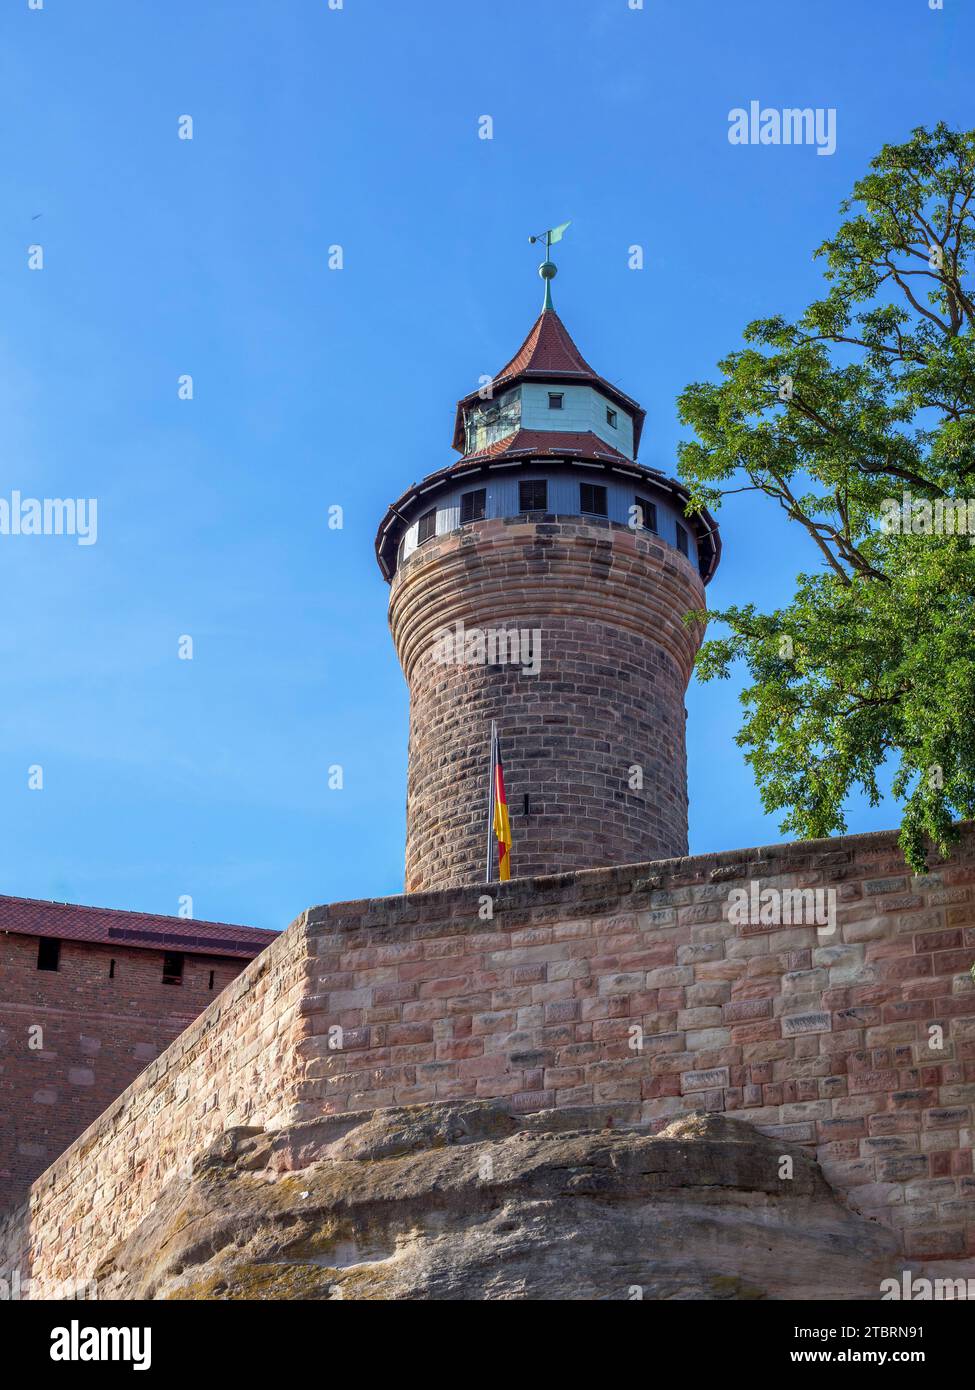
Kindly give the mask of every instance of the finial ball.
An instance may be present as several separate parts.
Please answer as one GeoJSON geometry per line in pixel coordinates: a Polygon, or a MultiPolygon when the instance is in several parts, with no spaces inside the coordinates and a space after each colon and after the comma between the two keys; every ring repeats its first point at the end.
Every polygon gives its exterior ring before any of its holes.
{"type": "Polygon", "coordinates": [[[557,273],[557,267],[555,263],[547,259],[539,268],[539,273],[542,278],[546,280],[554,279],[557,273]]]}

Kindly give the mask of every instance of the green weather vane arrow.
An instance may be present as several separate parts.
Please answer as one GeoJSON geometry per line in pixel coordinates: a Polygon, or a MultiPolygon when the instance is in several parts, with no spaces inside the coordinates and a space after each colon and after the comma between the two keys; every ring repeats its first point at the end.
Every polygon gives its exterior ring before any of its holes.
{"type": "Polygon", "coordinates": [[[529,237],[530,244],[535,244],[544,238],[546,249],[546,258],[544,262],[539,268],[539,273],[545,282],[545,292],[543,304],[543,311],[554,308],[551,293],[551,283],[557,273],[557,267],[551,259],[551,247],[560,240],[571,223],[568,221],[543,233],[529,237]]]}

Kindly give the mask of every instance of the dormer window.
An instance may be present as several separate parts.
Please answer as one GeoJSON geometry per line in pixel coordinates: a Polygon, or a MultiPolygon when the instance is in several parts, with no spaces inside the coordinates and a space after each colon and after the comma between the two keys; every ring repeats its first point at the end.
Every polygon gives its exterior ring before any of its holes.
{"type": "Polygon", "coordinates": [[[421,516],[418,521],[417,538],[417,545],[421,544],[433,537],[436,531],[436,508],[430,510],[421,516]]]}
{"type": "Polygon", "coordinates": [[[606,420],[608,425],[613,428],[617,428],[617,412],[607,406],[606,413],[606,420]]]}
{"type": "Polygon", "coordinates": [[[676,539],[678,551],[686,557],[689,557],[689,543],[688,532],[683,526],[678,523],[676,529],[676,539]]]}
{"type": "Polygon", "coordinates": [[[548,392],[549,409],[559,410],[563,409],[564,393],[558,392],[548,392]]]}

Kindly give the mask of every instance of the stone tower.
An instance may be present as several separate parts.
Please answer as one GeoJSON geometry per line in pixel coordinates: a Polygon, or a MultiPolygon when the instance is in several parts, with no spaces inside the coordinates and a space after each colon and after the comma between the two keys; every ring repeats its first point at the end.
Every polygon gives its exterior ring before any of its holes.
{"type": "Polygon", "coordinates": [[[410,487],[386,512],[376,540],[378,562],[390,586],[389,622],[411,698],[407,814],[406,889],[413,891],[485,882],[490,725],[497,720],[513,835],[513,878],[684,855],[688,848],[684,696],[703,628],[682,621],[688,610],[705,608],[704,586],[717,566],[721,541],[709,515],[683,516],[687,492],[665,474],[635,462],[646,412],[588,365],[552,306],[550,288],[555,266],[547,259],[545,306],[518,351],[487,386],[458,402],[453,445],[462,458],[410,487]]]}

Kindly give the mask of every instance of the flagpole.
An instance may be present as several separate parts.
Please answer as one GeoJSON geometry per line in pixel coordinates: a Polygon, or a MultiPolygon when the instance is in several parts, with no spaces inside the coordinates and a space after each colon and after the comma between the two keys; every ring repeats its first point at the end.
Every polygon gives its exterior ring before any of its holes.
{"type": "Polygon", "coordinates": [[[496,722],[492,720],[491,726],[490,749],[490,757],[487,838],[486,861],[486,882],[491,883],[492,871],[493,847],[492,841],[494,810],[495,776],[496,722]]]}

